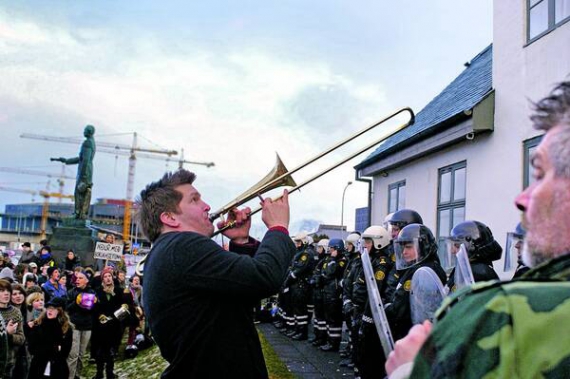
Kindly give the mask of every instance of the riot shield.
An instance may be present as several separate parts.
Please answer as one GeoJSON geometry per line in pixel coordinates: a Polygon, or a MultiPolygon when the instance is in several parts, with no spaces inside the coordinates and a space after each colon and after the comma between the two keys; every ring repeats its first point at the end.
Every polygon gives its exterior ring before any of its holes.
{"type": "Polygon", "coordinates": [[[457,290],[467,286],[474,284],[474,280],[472,270],[469,261],[469,259],[465,245],[461,244],[459,251],[456,256],[457,258],[457,262],[455,270],[455,285],[457,290]]]}
{"type": "Polygon", "coordinates": [[[520,259],[522,248],[523,242],[523,238],[520,234],[509,232],[507,235],[507,239],[506,243],[505,252],[504,271],[508,271],[512,270],[516,268],[520,259]]]}
{"type": "Polygon", "coordinates": [[[365,277],[367,288],[369,302],[375,326],[380,338],[380,339],[384,352],[386,358],[389,354],[394,348],[394,343],[391,331],[377,285],[369,255],[366,249],[363,249],[361,256],[361,260],[365,277]]]}
{"type": "Polygon", "coordinates": [[[415,324],[423,323],[427,319],[433,322],[435,313],[441,304],[447,294],[441,281],[434,271],[428,267],[421,267],[414,272],[411,283],[410,302],[412,322],[415,324]]]}

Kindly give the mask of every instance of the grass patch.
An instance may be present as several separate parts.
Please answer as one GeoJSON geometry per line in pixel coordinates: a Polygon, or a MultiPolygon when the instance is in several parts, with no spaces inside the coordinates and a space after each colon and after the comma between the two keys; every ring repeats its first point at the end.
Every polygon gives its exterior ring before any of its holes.
{"type": "MultiPolygon", "coordinates": [[[[169,364],[161,357],[159,348],[155,345],[139,353],[135,359],[124,359],[123,357],[125,342],[121,346],[119,358],[115,363],[115,373],[119,378],[138,379],[159,379],[162,373],[169,364]]],[[[294,379],[295,377],[287,368],[285,364],[280,359],[262,334],[258,332],[270,379],[294,379]]],[[[90,379],[94,377],[96,373],[96,364],[86,363],[80,377],[90,379]]]]}
{"type": "MultiPolygon", "coordinates": [[[[119,378],[148,379],[159,379],[162,373],[169,364],[160,356],[160,351],[156,345],[142,351],[133,359],[122,359],[123,355],[124,343],[121,347],[120,358],[115,361],[115,373],[119,378]]],[[[81,376],[90,379],[94,377],[96,373],[96,365],[94,364],[87,364],[84,368],[81,376]]]]}
{"type": "Polygon", "coordinates": [[[258,332],[266,365],[268,370],[269,376],[270,379],[294,379],[295,377],[288,369],[284,362],[280,360],[280,359],[266,339],[262,333],[258,332]]]}

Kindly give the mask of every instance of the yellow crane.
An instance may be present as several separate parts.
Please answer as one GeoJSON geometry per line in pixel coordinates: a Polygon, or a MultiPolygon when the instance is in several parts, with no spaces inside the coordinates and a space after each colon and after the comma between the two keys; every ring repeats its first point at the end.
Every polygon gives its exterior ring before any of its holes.
{"type": "Polygon", "coordinates": [[[50,206],[49,201],[50,197],[55,197],[60,199],[65,198],[74,200],[74,195],[63,194],[59,193],[54,193],[43,191],[38,192],[44,199],[42,210],[41,222],[40,227],[40,239],[46,239],[47,222],[49,207],[50,206]]]}
{"type": "MultiPolygon", "coordinates": [[[[65,165],[62,165],[62,172],[59,174],[37,170],[24,168],[4,167],[0,167],[0,172],[5,172],[19,174],[32,175],[41,176],[45,176],[51,179],[56,178],[58,183],[59,189],[59,193],[63,195],[64,187],[64,179],[75,180],[76,178],[65,174],[65,165]]],[[[46,191],[49,191],[50,182],[49,180],[46,187],[46,191]]]]}
{"type": "MultiPolygon", "coordinates": [[[[134,180],[136,171],[136,157],[169,161],[179,153],[175,150],[144,148],[138,147],[138,134],[134,132],[131,146],[122,144],[96,141],[97,152],[109,153],[116,155],[125,155],[129,156],[129,162],[127,186],[126,197],[124,208],[123,229],[123,241],[130,239],[130,229],[133,199],[134,180]],[[164,155],[168,156],[165,159],[164,155]]],[[[25,133],[19,136],[23,138],[76,144],[80,145],[84,140],[80,138],[68,137],[59,137],[25,133]]],[[[180,159],[176,159],[180,168],[185,164],[192,164],[203,165],[209,168],[215,165],[213,162],[200,162],[183,160],[183,149],[180,159]]]]}
{"type": "Polygon", "coordinates": [[[40,231],[40,239],[45,239],[46,235],[47,225],[47,221],[49,213],[49,199],[52,197],[61,198],[74,199],[74,195],[63,194],[59,193],[55,193],[44,191],[36,191],[32,190],[0,186],[0,190],[5,191],[24,193],[27,193],[33,196],[39,195],[45,198],[43,203],[41,216],[40,231]]]}

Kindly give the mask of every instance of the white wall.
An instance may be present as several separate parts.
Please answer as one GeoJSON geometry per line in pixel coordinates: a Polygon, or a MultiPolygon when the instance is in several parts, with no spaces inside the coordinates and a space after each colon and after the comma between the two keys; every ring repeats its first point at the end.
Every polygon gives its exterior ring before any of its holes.
{"type": "MultiPolygon", "coordinates": [[[[495,89],[495,131],[488,135],[476,136],[474,140],[464,142],[389,172],[388,177],[375,177],[372,223],[377,224],[382,222],[387,212],[388,185],[406,179],[406,207],[417,210],[422,216],[425,224],[435,232],[437,219],[437,192],[439,168],[465,160],[467,161],[466,206],[466,218],[482,221],[490,227],[496,239],[504,246],[507,232],[512,231],[520,220],[520,212],[514,207],[514,198],[523,188],[523,141],[539,134],[533,130],[529,118],[530,112],[529,99],[535,101],[545,96],[552,88],[554,84],[570,77],[570,21],[529,45],[525,46],[526,0],[494,0],[493,85],[495,89]]],[[[495,262],[495,269],[504,278],[510,278],[510,273],[502,273],[503,261],[495,262]]]]}

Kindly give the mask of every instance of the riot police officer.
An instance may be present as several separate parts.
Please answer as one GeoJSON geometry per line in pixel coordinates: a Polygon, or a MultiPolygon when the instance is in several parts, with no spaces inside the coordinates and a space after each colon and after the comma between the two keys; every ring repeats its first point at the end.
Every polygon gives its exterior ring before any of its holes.
{"type": "Polygon", "coordinates": [[[354,232],[347,236],[346,241],[346,248],[345,255],[347,259],[347,265],[342,278],[342,285],[343,317],[345,324],[346,324],[349,336],[349,340],[345,351],[341,352],[340,355],[344,360],[340,362],[340,366],[346,366],[353,367],[352,351],[353,349],[353,334],[354,334],[352,318],[353,312],[353,283],[360,264],[360,254],[359,249],[360,233],[354,232]]]}
{"type": "Polygon", "coordinates": [[[438,246],[434,237],[430,229],[424,225],[418,224],[411,224],[406,226],[399,232],[398,237],[394,243],[394,248],[396,259],[396,268],[399,274],[399,279],[397,287],[391,299],[387,299],[386,309],[386,313],[391,329],[395,341],[404,337],[412,326],[410,299],[411,282],[414,274],[420,267],[428,267],[435,273],[440,280],[442,284],[446,284],[446,274],[439,262],[439,258],[437,254],[438,246]]]}
{"type": "Polygon", "coordinates": [[[308,249],[307,236],[306,232],[300,232],[293,238],[297,248],[297,252],[293,259],[292,267],[286,282],[290,289],[291,293],[291,302],[295,328],[285,334],[295,340],[306,340],[308,337],[308,320],[309,318],[307,306],[309,299],[308,297],[310,293],[309,282],[314,265],[314,260],[312,251],[308,249]]]}
{"type": "MultiPolygon", "coordinates": [[[[354,293],[355,313],[361,317],[361,321],[357,323],[358,327],[354,353],[355,367],[355,375],[364,378],[376,378],[385,376],[383,365],[377,361],[382,355],[382,349],[377,331],[375,327],[368,298],[368,293],[364,271],[360,270],[354,286],[354,293]]],[[[389,256],[390,252],[391,236],[383,226],[371,226],[362,233],[361,240],[362,247],[368,251],[377,287],[381,297],[385,297],[387,286],[386,279],[393,265],[389,256]]]]}
{"type": "MultiPolygon", "coordinates": [[[[492,261],[500,259],[502,252],[502,248],[494,238],[490,229],[484,223],[477,221],[464,221],[453,228],[447,241],[447,245],[448,255],[457,253],[461,244],[465,245],[473,277],[475,282],[499,279],[499,278],[493,267],[492,261]]],[[[455,268],[451,272],[447,285],[451,293],[456,291],[455,268]]]]}
{"type": "Polygon", "coordinates": [[[324,307],[323,292],[323,281],[321,276],[323,267],[328,250],[329,240],[327,239],[321,239],[317,245],[317,259],[310,283],[312,287],[312,294],[314,307],[313,326],[314,337],[309,340],[314,346],[321,346],[326,344],[326,323],[324,307]]]}
{"type": "MultiPolygon", "coordinates": [[[[401,209],[387,216],[385,222],[387,225],[393,242],[397,238],[400,231],[406,226],[410,224],[423,224],[423,220],[419,213],[411,209],[401,209]]],[[[395,291],[399,281],[399,274],[397,271],[395,263],[396,259],[394,253],[393,245],[391,244],[389,248],[390,250],[390,258],[393,264],[392,268],[387,278],[387,285],[385,293],[386,299],[391,299],[395,291]]]]}
{"type": "Polygon", "coordinates": [[[513,265],[512,264],[514,261],[517,264],[513,278],[514,279],[521,277],[525,273],[531,269],[523,263],[522,258],[522,251],[524,240],[526,233],[525,229],[519,221],[516,227],[514,232],[508,233],[506,246],[506,250],[505,263],[504,270],[507,271],[511,270],[513,265]]]}
{"type": "Polygon", "coordinates": [[[339,351],[342,334],[342,293],[340,284],[346,264],[346,259],[343,254],[344,250],[344,242],[340,239],[331,239],[329,243],[329,250],[330,254],[323,265],[322,274],[325,317],[327,324],[327,343],[319,348],[324,351],[339,351]]]}

